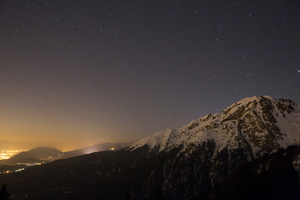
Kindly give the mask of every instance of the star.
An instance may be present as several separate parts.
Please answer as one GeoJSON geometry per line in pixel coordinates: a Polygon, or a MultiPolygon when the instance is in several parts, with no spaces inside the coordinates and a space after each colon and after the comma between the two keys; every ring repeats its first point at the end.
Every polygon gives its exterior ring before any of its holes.
{"type": "Polygon", "coordinates": [[[300,61],[298,57],[300,46],[299,40],[300,6],[296,1],[284,1],[279,5],[272,1],[250,1],[236,0],[234,4],[228,0],[221,4],[212,3],[208,0],[198,1],[145,1],[135,0],[125,3],[121,0],[109,1],[90,1],[86,3],[71,1],[67,5],[65,1],[46,1],[32,0],[28,3],[19,1],[2,1],[0,14],[1,28],[0,45],[6,48],[0,48],[0,88],[2,92],[0,108],[0,121],[7,123],[7,128],[0,127],[0,138],[19,138],[13,130],[20,123],[37,130],[25,137],[34,137],[42,127],[37,127],[35,117],[52,127],[55,137],[49,134],[44,138],[75,138],[78,143],[89,137],[91,141],[109,140],[107,142],[135,140],[163,128],[177,128],[189,121],[215,111],[223,109],[242,98],[264,94],[280,98],[289,98],[300,103],[300,93],[296,93],[300,84],[300,79],[295,78],[300,72],[300,61]],[[70,122],[63,127],[51,122],[64,117],[61,123],[70,122]],[[16,120],[7,118],[6,116],[17,116],[16,120]]]}

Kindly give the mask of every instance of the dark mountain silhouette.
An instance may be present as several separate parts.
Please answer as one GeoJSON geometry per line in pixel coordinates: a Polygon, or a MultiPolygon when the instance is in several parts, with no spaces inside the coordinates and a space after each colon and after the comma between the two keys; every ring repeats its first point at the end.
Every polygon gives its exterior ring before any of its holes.
{"type": "Polygon", "coordinates": [[[0,166],[3,165],[15,165],[18,163],[31,163],[48,162],[64,158],[69,158],[73,157],[92,153],[102,151],[113,151],[118,150],[127,146],[128,146],[127,143],[104,143],[102,144],[95,145],[88,147],[84,148],[66,152],[62,152],[54,148],[50,147],[39,147],[32,149],[28,151],[22,152],[8,159],[4,160],[0,160],[0,166]]]}
{"type": "Polygon", "coordinates": [[[2,160],[1,159],[0,164],[9,164],[14,165],[18,163],[38,162],[45,161],[52,161],[58,159],[62,157],[62,152],[54,148],[50,147],[38,147],[28,151],[22,152],[6,160],[2,160]]]}
{"type": "Polygon", "coordinates": [[[101,144],[95,145],[88,147],[84,148],[66,152],[63,153],[63,158],[68,158],[83,155],[97,152],[104,151],[113,151],[121,149],[128,146],[128,144],[126,143],[105,143],[101,144]]]}

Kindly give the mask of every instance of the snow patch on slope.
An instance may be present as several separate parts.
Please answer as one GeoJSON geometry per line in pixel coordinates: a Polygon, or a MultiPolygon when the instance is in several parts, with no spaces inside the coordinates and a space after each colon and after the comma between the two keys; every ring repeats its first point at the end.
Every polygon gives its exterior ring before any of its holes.
{"type": "Polygon", "coordinates": [[[276,124],[277,126],[281,131],[284,134],[283,139],[284,140],[279,140],[279,144],[280,142],[281,146],[286,147],[295,144],[300,144],[300,107],[298,104],[294,107],[295,111],[289,114],[285,114],[284,116],[280,115],[277,118],[277,122],[276,124]]]}

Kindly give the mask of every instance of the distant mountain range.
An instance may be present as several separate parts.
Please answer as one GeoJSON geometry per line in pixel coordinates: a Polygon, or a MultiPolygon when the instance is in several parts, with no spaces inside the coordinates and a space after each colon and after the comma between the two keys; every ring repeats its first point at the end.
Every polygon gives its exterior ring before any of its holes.
{"type": "Polygon", "coordinates": [[[63,158],[68,158],[83,155],[92,153],[96,152],[105,151],[113,151],[121,149],[126,147],[130,144],[128,143],[104,143],[100,144],[84,148],[71,151],[63,153],[63,158]]]}
{"type": "Polygon", "coordinates": [[[125,147],[128,144],[122,143],[102,143],[104,144],[100,144],[84,148],[66,152],[63,152],[51,147],[39,147],[32,149],[31,150],[22,152],[8,159],[4,160],[0,160],[0,165],[14,165],[22,163],[37,163],[48,162],[53,161],[58,159],[67,158],[83,155],[96,152],[102,151],[117,150],[125,147]]]}
{"type": "Polygon", "coordinates": [[[0,175],[0,184],[6,183],[8,189],[13,195],[13,199],[42,199],[46,200],[55,199],[65,200],[70,199],[143,199],[147,200],[160,199],[168,200],[219,199],[300,199],[300,105],[288,99],[277,99],[267,96],[261,96],[242,99],[219,113],[206,115],[178,129],[166,129],[137,141],[127,147],[117,151],[99,152],[72,158],[59,160],[40,166],[28,168],[22,172],[0,175]]]}
{"type": "Polygon", "coordinates": [[[62,157],[62,152],[54,148],[50,147],[36,147],[38,148],[30,149],[32,150],[22,152],[8,159],[4,160],[0,160],[0,165],[15,165],[19,163],[30,163],[46,161],[52,161],[58,159],[62,157]]]}

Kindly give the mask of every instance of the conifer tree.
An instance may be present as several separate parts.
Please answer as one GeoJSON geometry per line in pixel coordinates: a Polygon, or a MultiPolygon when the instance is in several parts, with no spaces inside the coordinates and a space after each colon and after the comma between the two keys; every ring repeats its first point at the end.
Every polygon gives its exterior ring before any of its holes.
{"type": "Polygon", "coordinates": [[[10,195],[7,189],[6,184],[4,184],[1,189],[0,192],[0,200],[11,200],[10,195]]]}
{"type": "Polygon", "coordinates": [[[126,192],[128,193],[126,194],[124,200],[132,200],[133,199],[132,195],[133,196],[130,192],[126,192]]]}

